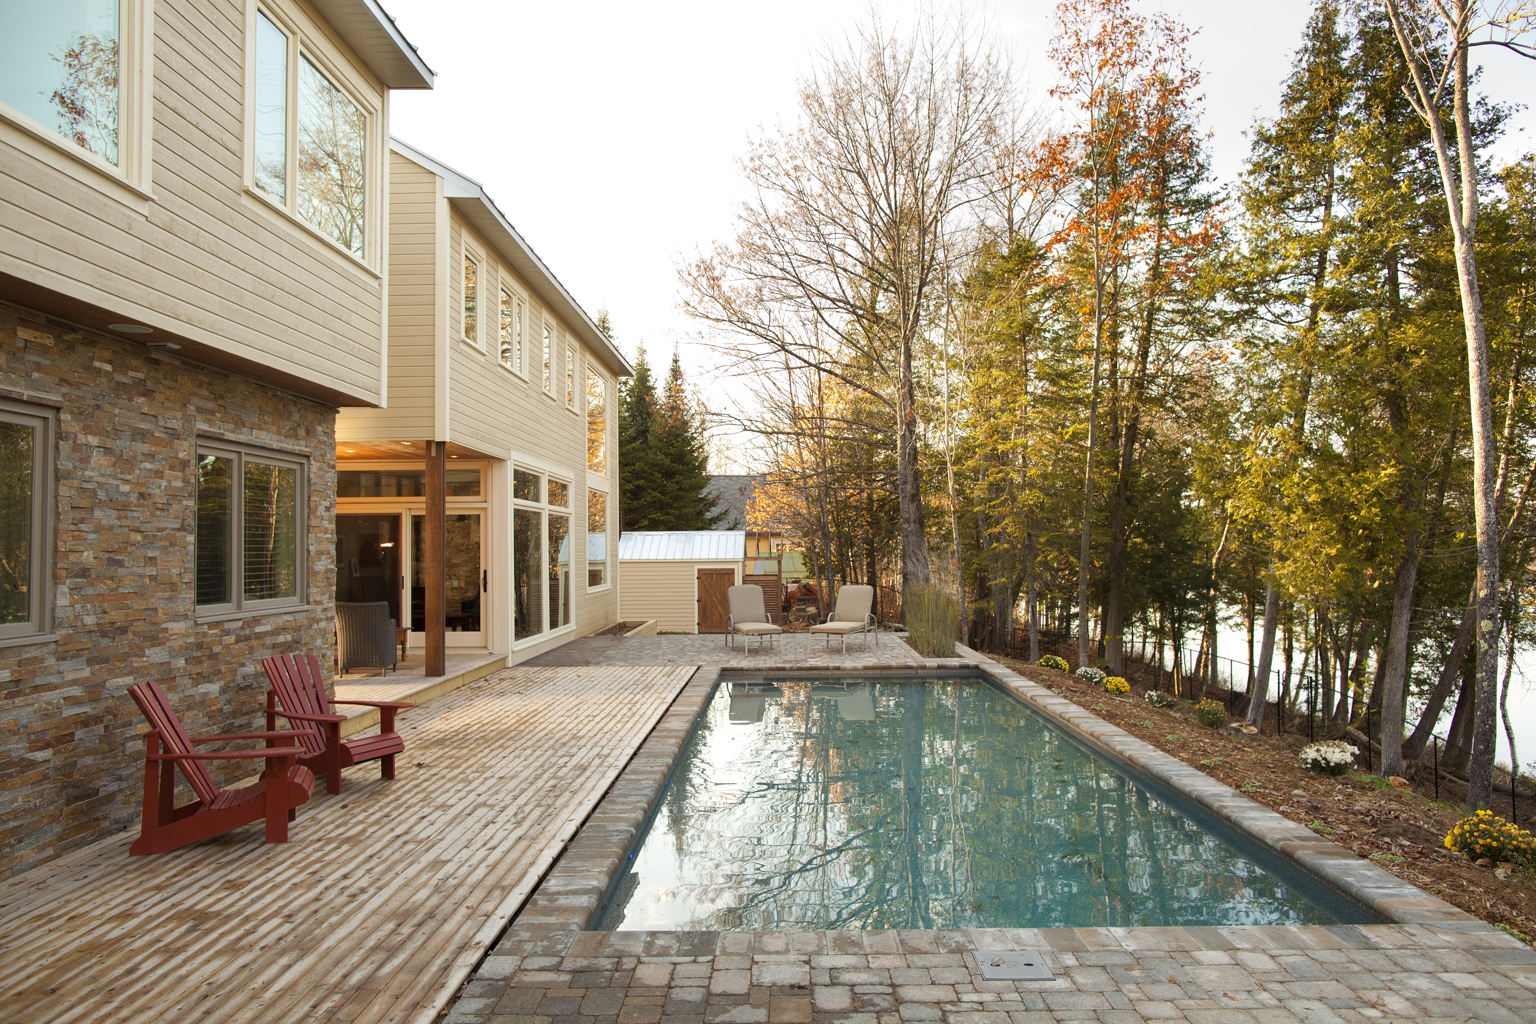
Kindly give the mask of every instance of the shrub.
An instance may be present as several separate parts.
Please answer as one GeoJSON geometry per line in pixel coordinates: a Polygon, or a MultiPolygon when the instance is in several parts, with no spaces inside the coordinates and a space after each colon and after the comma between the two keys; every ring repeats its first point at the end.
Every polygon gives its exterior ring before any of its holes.
{"type": "Polygon", "coordinates": [[[1481,810],[1457,823],[1447,835],[1444,844],[1447,849],[1461,853],[1471,860],[1486,858],[1496,863],[1510,862],[1520,866],[1530,866],[1536,859],[1536,841],[1529,832],[1486,810],[1481,810]]]}
{"type": "Polygon", "coordinates": [[[1151,706],[1161,708],[1173,707],[1177,704],[1177,700],[1174,696],[1158,690],[1147,690],[1144,695],[1145,702],[1151,706]]]}
{"type": "Polygon", "coordinates": [[[1195,713],[1198,720],[1208,728],[1216,729],[1225,725],[1227,721],[1226,707],[1218,700],[1208,698],[1199,702],[1195,707],[1195,713]]]}
{"type": "Polygon", "coordinates": [[[1100,669],[1088,666],[1082,666],[1073,674],[1078,678],[1083,680],[1091,685],[1097,685],[1105,680],[1106,674],[1100,669]]]}
{"type": "Polygon", "coordinates": [[[1063,659],[1054,655],[1045,655],[1036,662],[1036,666],[1053,669],[1063,672],[1067,672],[1070,670],[1067,662],[1063,659]]]}
{"type": "Polygon", "coordinates": [[[1312,772],[1334,776],[1343,775],[1354,762],[1358,749],[1354,746],[1341,740],[1332,740],[1313,743],[1302,749],[1298,755],[1304,766],[1312,772]]]}
{"type": "Polygon", "coordinates": [[[1115,676],[1105,678],[1105,689],[1109,692],[1121,694],[1125,694],[1129,692],[1130,688],[1129,683],[1123,678],[1115,676]]]}
{"type": "Polygon", "coordinates": [[[928,658],[951,658],[955,656],[955,645],[959,632],[961,609],[957,597],[938,586],[930,583],[919,583],[909,586],[903,596],[904,617],[910,639],[919,652],[928,658]]]}

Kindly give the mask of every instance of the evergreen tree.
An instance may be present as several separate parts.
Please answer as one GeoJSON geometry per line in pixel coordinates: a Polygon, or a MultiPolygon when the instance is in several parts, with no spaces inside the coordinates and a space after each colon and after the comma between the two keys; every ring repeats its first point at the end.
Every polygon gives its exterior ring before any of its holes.
{"type": "Polygon", "coordinates": [[[688,395],[679,356],[675,352],[663,393],[658,396],[654,377],[642,346],[636,359],[635,374],[621,385],[619,409],[620,477],[620,519],[623,530],[682,530],[714,528],[724,513],[714,511],[715,500],[705,493],[710,480],[704,443],[702,418],[688,395]]]}

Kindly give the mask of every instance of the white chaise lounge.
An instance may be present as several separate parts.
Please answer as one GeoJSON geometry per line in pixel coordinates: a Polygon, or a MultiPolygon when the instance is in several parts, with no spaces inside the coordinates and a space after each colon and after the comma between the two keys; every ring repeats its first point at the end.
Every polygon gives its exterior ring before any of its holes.
{"type": "Polygon", "coordinates": [[[866,635],[873,633],[878,646],[878,626],[872,613],[874,589],[871,585],[845,585],[838,590],[835,609],[828,617],[828,621],[811,627],[810,632],[823,635],[829,647],[832,635],[840,636],[845,652],[847,636],[856,633],[866,635]]]}
{"type": "Polygon", "coordinates": [[[729,614],[727,637],[728,646],[734,647],[734,637],[740,634],[744,639],[744,647],[750,649],[750,640],[757,639],[760,645],[765,642],[771,645],[773,637],[782,635],[783,631],[781,627],[772,623],[766,609],[763,591],[760,586],[748,584],[730,587],[727,591],[729,614]]]}

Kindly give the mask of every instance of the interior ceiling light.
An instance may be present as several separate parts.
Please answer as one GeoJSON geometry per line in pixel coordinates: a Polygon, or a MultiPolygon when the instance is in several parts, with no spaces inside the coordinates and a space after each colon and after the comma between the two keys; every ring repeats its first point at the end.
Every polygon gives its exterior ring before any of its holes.
{"type": "Polygon", "coordinates": [[[128,334],[148,334],[153,332],[152,328],[146,326],[133,324],[110,324],[107,328],[113,331],[128,334]]]}

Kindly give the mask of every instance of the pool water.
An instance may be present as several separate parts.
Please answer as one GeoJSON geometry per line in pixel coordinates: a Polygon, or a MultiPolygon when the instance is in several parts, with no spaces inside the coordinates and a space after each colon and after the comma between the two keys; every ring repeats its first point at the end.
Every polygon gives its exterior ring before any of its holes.
{"type": "Polygon", "coordinates": [[[1375,918],[1300,868],[1236,833],[1157,786],[1096,755],[989,681],[888,679],[722,682],[680,754],[659,806],[593,925],[597,929],[722,930],[1311,924],[1375,922],[1375,918]]]}

